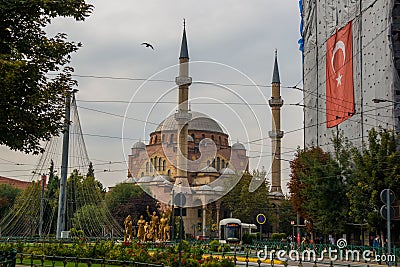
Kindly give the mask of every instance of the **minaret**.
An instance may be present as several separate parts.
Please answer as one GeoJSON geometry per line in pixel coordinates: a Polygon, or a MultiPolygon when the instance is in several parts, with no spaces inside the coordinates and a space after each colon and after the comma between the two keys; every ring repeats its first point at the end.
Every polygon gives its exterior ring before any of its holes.
{"type": "Polygon", "coordinates": [[[189,76],[189,59],[185,25],[185,20],[179,60],[179,75],[176,79],[176,83],[178,86],[178,109],[175,115],[178,127],[178,134],[177,141],[178,145],[177,158],[177,174],[175,177],[175,185],[180,185],[181,187],[177,189],[180,190],[184,193],[190,193],[187,170],[188,152],[188,123],[191,119],[191,115],[189,112],[188,100],[189,88],[193,80],[189,76]]]}
{"type": "Polygon", "coordinates": [[[269,131],[269,136],[272,142],[272,179],[271,192],[277,192],[282,193],[281,184],[281,139],[285,133],[280,130],[280,110],[283,104],[283,100],[280,95],[280,81],[278,65],[277,58],[277,51],[275,51],[275,59],[273,72],[272,83],[272,95],[269,104],[271,108],[272,112],[272,131],[269,131]]]}

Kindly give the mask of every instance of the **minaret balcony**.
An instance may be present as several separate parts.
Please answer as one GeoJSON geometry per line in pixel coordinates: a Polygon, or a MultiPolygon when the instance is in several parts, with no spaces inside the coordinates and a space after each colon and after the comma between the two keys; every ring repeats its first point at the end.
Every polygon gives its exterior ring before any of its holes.
{"type": "Polygon", "coordinates": [[[269,131],[269,137],[272,138],[282,138],[284,134],[284,131],[276,130],[271,130],[273,131],[269,131]]]}
{"type": "Polygon", "coordinates": [[[272,98],[269,100],[269,103],[270,107],[282,107],[284,102],[282,98],[279,97],[278,99],[272,98]]]}
{"type": "Polygon", "coordinates": [[[178,110],[174,115],[175,120],[179,123],[184,124],[188,123],[192,118],[192,114],[190,112],[183,110],[178,110]]]}
{"type": "Polygon", "coordinates": [[[185,85],[191,85],[192,81],[192,78],[190,77],[182,77],[180,76],[175,78],[175,82],[178,86],[185,85]]]}

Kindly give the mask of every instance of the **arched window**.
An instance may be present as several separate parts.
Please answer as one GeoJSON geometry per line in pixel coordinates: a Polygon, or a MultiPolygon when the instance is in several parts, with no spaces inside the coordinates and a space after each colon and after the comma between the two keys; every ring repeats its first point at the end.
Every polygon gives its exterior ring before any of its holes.
{"type": "Polygon", "coordinates": [[[172,171],[168,170],[167,175],[170,176],[171,176],[171,172],[172,171]]]}
{"type": "Polygon", "coordinates": [[[225,161],[226,160],[222,159],[221,168],[225,168],[225,161]]]}
{"type": "Polygon", "coordinates": [[[158,166],[158,170],[161,171],[163,166],[162,163],[162,159],[160,156],[158,166]]]}
{"type": "Polygon", "coordinates": [[[162,171],[165,171],[166,169],[166,160],[164,160],[163,163],[162,171]]]}
{"type": "Polygon", "coordinates": [[[149,170],[149,162],[146,162],[146,174],[148,174],[149,170]]]}
{"type": "Polygon", "coordinates": [[[174,134],[171,134],[170,137],[170,144],[173,144],[174,142],[174,134]]]}
{"type": "Polygon", "coordinates": [[[215,168],[215,158],[212,162],[212,167],[215,168]]]}
{"type": "Polygon", "coordinates": [[[150,172],[153,172],[153,159],[150,159],[150,172]]]}
{"type": "Polygon", "coordinates": [[[226,163],[226,168],[229,168],[229,162],[226,163]]]}
{"type": "Polygon", "coordinates": [[[220,159],[221,158],[217,157],[217,166],[216,168],[219,172],[220,168],[220,159]]]}
{"type": "Polygon", "coordinates": [[[141,175],[142,178],[144,176],[144,172],[142,172],[141,175]]]}
{"type": "Polygon", "coordinates": [[[157,166],[158,162],[158,158],[156,156],[154,159],[154,170],[157,171],[157,168],[158,164],[157,166]]]}
{"type": "Polygon", "coordinates": [[[154,140],[154,144],[158,143],[157,142],[157,138],[158,140],[157,135],[155,135],[154,140]]]}
{"type": "Polygon", "coordinates": [[[165,134],[162,134],[162,143],[165,143],[165,134]]]}

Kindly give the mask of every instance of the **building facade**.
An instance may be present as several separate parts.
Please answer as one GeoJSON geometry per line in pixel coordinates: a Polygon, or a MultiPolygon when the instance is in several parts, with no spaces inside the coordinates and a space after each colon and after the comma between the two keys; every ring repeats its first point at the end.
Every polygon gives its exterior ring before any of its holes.
{"type": "MultiPolygon", "coordinates": [[[[315,145],[327,149],[331,148],[331,138],[341,131],[354,144],[360,147],[363,141],[367,141],[368,129],[382,127],[400,132],[400,86],[399,81],[400,59],[400,0],[381,1],[367,0],[346,1],[334,0],[303,0],[301,4],[302,8],[302,34],[303,40],[304,119],[304,131],[305,147],[315,145]],[[329,109],[330,100],[327,96],[327,69],[331,68],[338,72],[338,68],[333,62],[339,58],[343,58],[344,62],[352,65],[352,77],[354,89],[354,111],[349,118],[332,128],[327,128],[327,113],[337,111],[329,109]],[[331,60],[327,59],[329,39],[350,23],[352,23],[351,33],[352,51],[347,51],[344,46],[337,42],[331,60]]],[[[335,82],[340,86],[342,77],[339,72],[335,82]]],[[[342,99],[344,103],[348,99],[342,99]]]]}

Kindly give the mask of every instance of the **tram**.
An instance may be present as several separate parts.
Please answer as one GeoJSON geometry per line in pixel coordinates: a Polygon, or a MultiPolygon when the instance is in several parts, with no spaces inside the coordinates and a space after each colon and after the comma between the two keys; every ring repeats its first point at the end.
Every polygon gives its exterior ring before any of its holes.
{"type": "Polygon", "coordinates": [[[256,225],[252,224],[242,223],[241,220],[234,218],[228,218],[221,220],[219,223],[219,242],[222,243],[241,243],[243,235],[246,234],[253,234],[252,230],[256,230],[257,229],[256,225]]]}

